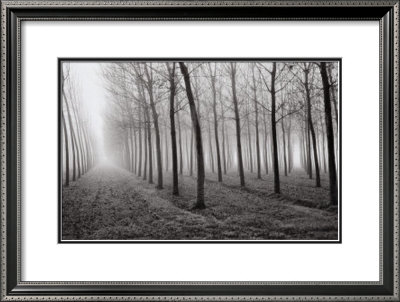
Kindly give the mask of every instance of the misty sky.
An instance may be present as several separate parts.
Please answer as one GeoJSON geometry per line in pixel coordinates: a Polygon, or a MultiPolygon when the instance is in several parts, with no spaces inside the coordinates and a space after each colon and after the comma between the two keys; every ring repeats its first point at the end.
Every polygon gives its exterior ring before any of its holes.
{"type": "Polygon", "coordinates": [[[103,63],[93,62],[75,62],[71,65],[70,63],[72,76],[78,82],[78,94],[80,97],[80,101],[84,108],[90,115],[90,119],[93,125],[93,129],[99,149],[98,151],[100,156],[104,156],[102,144],[103,144],[103,110],[105,109],[107,100],[107,92],[104,88],[104,83],[101,74],[101,70],[103,63]]]}

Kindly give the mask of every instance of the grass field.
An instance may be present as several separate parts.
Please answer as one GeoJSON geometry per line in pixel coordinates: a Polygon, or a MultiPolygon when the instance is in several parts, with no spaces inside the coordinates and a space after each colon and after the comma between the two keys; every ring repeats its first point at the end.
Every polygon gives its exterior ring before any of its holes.
{"type": "Polygon", "coordinates": [[[205,188],[206,210],[194,210],[195,196],[195,179],[189,176],[181,175],[179,179],[180,196],[172,196],[172,174],[167,172],[164,176],[164,190],[157,190],[154,184],[149,184],[130,172],[111,165],[98,165],[78,180],[63,188],[62,217],[62,236],[64,240],[276,240],[338,240],[338,212],[336,207],[327,207],[329,192],[327,175],[322,174],[322,188],[316,188],[314,181],[301,171],[295,171],[287,177],[281,176],[281,195],[273,194],[273,175],[263,175],[263,180],[258,180],[255,174],[246,173],[246,188],[240,188],[238,176],[233,172],[223,175],[223,183],[218,183],[215,174],[207,174],[205,188]]]}

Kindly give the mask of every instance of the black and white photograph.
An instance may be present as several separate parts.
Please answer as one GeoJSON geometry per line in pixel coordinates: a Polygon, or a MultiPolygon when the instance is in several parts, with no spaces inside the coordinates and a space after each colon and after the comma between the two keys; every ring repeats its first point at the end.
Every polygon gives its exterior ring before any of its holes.
{"type": "Polygon", "coordinates": [[[58,131],[59,163],[59,242],[99,241],[145,242],[154,241],[283,242],[340,242],[341,224],[341,180],[341,136],[340,59],[301,59],[295,60],[245,59],[72,59],[59,59],[59,127],[58,131]]]}

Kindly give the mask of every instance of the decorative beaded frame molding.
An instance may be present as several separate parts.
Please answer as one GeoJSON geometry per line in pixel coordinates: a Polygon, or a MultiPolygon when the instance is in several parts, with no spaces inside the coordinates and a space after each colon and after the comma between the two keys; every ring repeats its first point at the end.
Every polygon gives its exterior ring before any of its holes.
{"type": "MultiPolygon", "coordinates": [[[[400,294],[399,283],[399,118],[399,0],[393,1],[326,1],[322,0],[302,1],[283,1],[277,0],[255,1],[92,1],[0,1],[1,5],[1,105],[0,158],[1,176],[0,251],[1,263],[0,301],[76,301],[80,300],[101,301],[238,301],[272,301],[276,300],[297,301],[399,301],[400,294]],[[21,113],[21,41],[20,36],[21,22],[30,20],[43,21],[105,20],[110,21],[130,20],[130,18],[106,18],[74,17],[18,18],[16,28],[16,100],[17,104],[16,137],[17,144],[16,149],[17,222],[16,229],[16,272],[17,286],[23,289],[16,293],[8,289],[9,274],[8,261],[7,231],[10,223],[7,219],[7,197],[8,181],[7,144],[8,134],[7,129],[10,122],[8,115],[10,80],[9,76],[10,63],[8,59],[9,28],[8,11],[14,8],[34,9],[41,8],[73,9],[86,8],[169,8],[201,7],[213,8],[232,7],[366,7],[393,7],[393,28],[391,46],[393,50],[392,65],[393,84],[389,89],[393,96],[393,108],[392,112],[393,124],[392,134],[393,174],[393,252],[393,293],[380,295],[345,295],[340,292],[340,286],[353,285],[361,285],[370,286],[383,284],[383,171],[383,106],[384,90],[383,57],[384,23],[380,19],[380,163],[380,244],[379,248],[380,254],[379,281],[375,282],[27,282],[21,280],[21,193],[21,163],[20,159],[21,129],[20,125],[21,113]],[[109,295],[105,294],[85,295],[70,294],[52,295],[51,290],[44,293],[40,291],[41,287],[89,286],[94,286],[157,285],[161,286],[222,285],[234,286],[239,285],[261,285],[265,286],[280,285],[305,285],[312,286],[335,285],[339,291],[334,295],[202,295],[109,295]],[[36,293],[24,293],[23,287],[39,288],[36,293]]],[[[135,17],[135,20],[214,20],[218,21],[233,20],[271,20],[271,18],[177,18],[135,17]]],[[[378,20],[374,18],[316,18],[308,19],[292,18],[273,18],[273,20],[283,20],[287,21],[300,20],[378,20]]]]}

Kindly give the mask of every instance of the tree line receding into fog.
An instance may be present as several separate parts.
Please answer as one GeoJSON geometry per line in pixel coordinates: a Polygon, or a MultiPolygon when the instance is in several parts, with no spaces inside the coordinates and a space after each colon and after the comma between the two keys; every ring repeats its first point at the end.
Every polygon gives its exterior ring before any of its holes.
{"type": "Polygon", "coordinates": [[[93,148],[93,137],[90,132],[90,121],[88,117],[80,107],[79,94],[77,91],[78,84],[72,80],[70,67],[68,64],[64,64],[61,75],[61,97],[62,103],[61,116],[62,132],[64,147],[65,168],[63,169],[65,173],[64,177],[66,186],[69,186],[70,180],[75,181],[87,172],[94,165],[95,159],[95,154],[93,148]]]}

